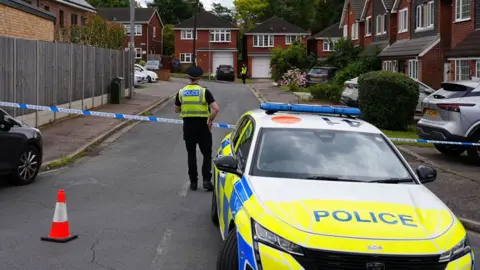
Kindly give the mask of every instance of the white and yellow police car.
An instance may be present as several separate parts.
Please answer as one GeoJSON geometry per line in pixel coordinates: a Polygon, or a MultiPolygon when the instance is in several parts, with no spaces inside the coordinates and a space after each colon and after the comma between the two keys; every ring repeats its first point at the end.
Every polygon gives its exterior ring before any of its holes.
{"type": "Polygon", "coordinates": [[[215,189],[213,193],[211,214],[213,222],[218,225],[225,244],[218,258],[217,270],[296,269],[361,270],[420,269],[474,269],[474,257],[464,227],[448,207],[422,184],[435,180],[437,174],[434,169],[421,165],[414,171],[387,137],[376,127],[352,116],[361,114],[359,109],[321,106],[262,103],[260,109],[247,112],[240,118],[233,131],[225,137],[215,159],[215,189]]]}

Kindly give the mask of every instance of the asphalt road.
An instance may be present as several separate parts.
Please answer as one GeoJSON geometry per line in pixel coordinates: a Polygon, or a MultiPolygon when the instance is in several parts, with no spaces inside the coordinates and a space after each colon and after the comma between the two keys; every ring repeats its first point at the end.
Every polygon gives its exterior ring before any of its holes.
{"type": "MultiPolygon", "coordinates": [[[[0,186],[0,269],[210,269],[215,269],[216,258],[222,244],[220,234],[210,221],[210,202],[212,194],[201,190],[194,192],[189,191],[186,169],[186,155],[180,125],[152,123],[141,123],[112,143],[65,168],[39,176],[34,184],[22,187],[0,186]],[[69,243],[61,244],[40,241],[40,237],[49,235],[57,191],[60,187],[66,190],[69,220],[72,233],[79,234],[79,238],[69,243]]],[[[212,84],[204,83],[210,88],[220,105],[221,111],[216,122],[234,124],[240,115],[247,110],[258,107],[258,102],[250,91],[242,85],[212,84]]],[[[177,118],[170,103],[157,113],[163,117],[177,118]]],[[[215,129],[214,133],[214,150],[228,130],[215,129]]],[[[471,235],[476,254],[480,254],[480,235],[471,235]]]]}

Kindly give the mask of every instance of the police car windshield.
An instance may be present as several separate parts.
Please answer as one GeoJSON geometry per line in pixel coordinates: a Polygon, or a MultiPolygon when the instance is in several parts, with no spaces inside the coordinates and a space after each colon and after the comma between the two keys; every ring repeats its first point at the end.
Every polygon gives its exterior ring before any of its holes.
{"type": "MultiPolygon", "coordinates": [[[[383,182],[389,179],[413,179],[405,166],[387,143],[385,138],[381,135],[355,132],[309,129],[287,129],[263,128],[260,134],[259,143],[251,174],[255,176],[308,179],[321,181],[323,177],[327,181],[342,181],[377,182],[383,182]]],[[[404,183],[409,181],[400,181],[404,183]]],[[[410,183],[415,183],[411,180],[410,183]]]]}

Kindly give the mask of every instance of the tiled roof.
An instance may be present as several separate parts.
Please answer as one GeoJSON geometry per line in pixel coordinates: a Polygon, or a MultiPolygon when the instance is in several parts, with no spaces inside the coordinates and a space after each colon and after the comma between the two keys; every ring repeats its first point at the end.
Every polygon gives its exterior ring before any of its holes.
{"type": "Polygon", "coordinates": [[[367,0],[351,0],[351,6],[354,12],[355,18],[357,20],[359,20],[361,16],[365,2],[367,0]]]}
{"type": "Polygon", "coordinates": [[[254,28],[247,32],[246,34],[252,33],[268,33],[272,34],[293,33],[307,33],[307,31],[299,27],[294,25],[289,22],[278,17],[275,16],[261,23],[254,28]]]}
{"type": "Polygon", "coordinates": [[[36,8],[29,4],[23,1],[19,0],[0,0],[0,4],[2,4],[11,8],[13,8],[39,17],[55,22],[56,20],[56,16],[52,13],[43,9],[36,8]]]}
{"type": "Polygon", "coordinates": [[[388,41],[380,41],[378,42],[374,42],[368,45],[359,55],[362,56],[372,56],[376,54],[378,52],[382,52],[388,45],[388,41]]]}
{"type": "MultiPolygon", "coordinates": [[[[106,20],[109,21],[128,22],[130,19],[130,8],[98,8],[97,11],[99,16],[100,16],[106,20]]],[[[135,8],[135,22],[148,22],[156,10],[155,8],[135,8]]]]}
{"type": "Polygon", "coordinates": [[[382,0],[382,1],[384,4],[387,10],[389,11],[391,10],[393,6],[395,1],[393,0],[382,0]]]}
{"type": "Polygon", "coordinates": [[[478,29],[472,32],[459,43],[450,51],[445,54],[446,57],[456,58],[457,57],[479,57],[480,55],[480,29],[478,29]]]}
{"type": "Polygon", "coordinates": [[[64,0],[61,2],[71,6],[76,7],[80,6],[81,8],[90,10],[94,12],[96,11],[96,8],[95,8],[91,5],[85,0],[64,0]]]}
{"type": "Polygon", "coordinates": [[[334,23],[336,24],[331,25],[314,35],[312,36],[316,38],[329,37],[342,37],[343,34],[342,29],[339,28],[339,23],[334,23]]]}
{"type": "Polygon", "coordinates": [[[439,39],[439,35],[429,36],[420,38],[399,40],[383,51],[378,55],[381,57],[396,57],[413,56],[417,56],[426,49],[439,39]]]}
{"type": "MultiPolygon", "coordinates": [[[[238,28],[238,26],[213,14],[212,13],[207,11],[204,11],[197,14],[197,28],[205,28],[209,29],[218,28],[238,28]]],[[[174,29],[183,28],[193,28],[194,24],[194,18],[192,15],[192,17],[188,19],[181,22],[173,27],[174,29]]]]}

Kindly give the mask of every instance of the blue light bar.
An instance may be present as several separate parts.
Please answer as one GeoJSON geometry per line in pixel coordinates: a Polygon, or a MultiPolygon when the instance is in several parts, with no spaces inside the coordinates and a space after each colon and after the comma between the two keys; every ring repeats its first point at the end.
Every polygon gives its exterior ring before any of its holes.
{"type": "Polygon", "coordinates": [[[362,115],[361,111],[357,108],[347,107],[320,105],[296,104],[274,103],[263,103],[259,105],[262,110],[276,112],[285,112],[287,111],[292,112],[315,113],[333,114],[344,115],[362,115]]]}

